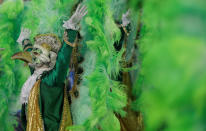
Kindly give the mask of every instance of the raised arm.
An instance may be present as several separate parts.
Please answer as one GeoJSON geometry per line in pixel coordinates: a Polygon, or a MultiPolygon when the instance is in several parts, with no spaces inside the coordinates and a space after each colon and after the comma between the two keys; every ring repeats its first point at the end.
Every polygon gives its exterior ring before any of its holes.
{"type": "Polygon", "coordinates": [[[75,45],[76,46],[75,42],[79,28],[79,24],[83,16],[85,16],[87,13],[86,6],[81,6],[79,5],[76,10],[76,11],[68,21],[62,21],[64,22],[63,27],[66,28],[64,36],[64,41],[62,46],[59,52],[57,57],[56,64],[53,70],[46,74],[42,81],[48,85],[49,86],[53,86],[63,84],[66,77],[68,68],[69,68],[69,64],[72,51],[72,49],[75,45]]]}

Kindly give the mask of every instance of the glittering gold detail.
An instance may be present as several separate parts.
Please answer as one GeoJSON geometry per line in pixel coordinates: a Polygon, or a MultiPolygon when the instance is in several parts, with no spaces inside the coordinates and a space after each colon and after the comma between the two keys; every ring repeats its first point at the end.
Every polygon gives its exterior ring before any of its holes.
{"type": "Polygon", "coordinates": [[[35,39],[37,39],[41,37],[50,36],[56,38],[56,39],[59,45],[60,43],[61,45],[61,42],[57,35],[50,33],[46,34],[41,34],[36,36],[35,39]]]}
{"type": "Polygon", "coordinates": [[[63,107],[62,118],[60,126],[59,131],[64,131],[67,129],[65,128],[72,125],[72,121],[71,117],[69,104],[67,95],[66,86],[64,89],[64,103],[63,107]]]}
{"type": "Polygon", "coordinates": [[[66,39],[65,37],[64,39],[65,43],[72,47],[76,47],[76,43],[73,44],[71,43],[67,40],[66,39]]]}
{"type": "Polygon", "coordinates": [[[41,46],[46,49],[46,50],[51,51],[51,46],[50,45],[46,43],[42,43],[42,45],[41,46]]]}
{"type": "Polygon", "coordinates": [[[34,39],[35,41],[34,46],[35,44],[39,45],[43,45],[41,44],[46,43],[51,46],[51,50],[55,52],[55,53],[59,53],[58,52],[61,47],[61,45],[62,45],[60,40],[57,35],[50,33],[48,34],[43,34],[37,35],[34,39]]]}
{"type": "Polygon", "coordinates": [[[44,130],[44,126],[40,111],[39,104],[39,100],[40,88],[40,84],[41,80],[38,80],[33,87],[30,93],[28,104],[27,117],[28,115],[27,120],[27,126],[26,131],[42,131],[44,130]]]}
{"type": "MultiPolygon", "coordinates": [[[[38,80],[35,84],[30,93],[28,105],[27,116],[27,127],[26,131],[44,131],[44,126],[43,121],[40,110],[39,103],[40,88],[40,84],[41,80],[38,80]]],[[[64,99],[63,108],[62,117],[59,129],[59,131],[65,131],[67,127],[72,125],[72,121],[71,117],[69,104],[67,95],[66,86],[64,89],[64,99]]]]}
{"type": "MultiPolygon", "coordinates": [[[[40,110],[39,105],[40,86],[40,84],[41,80],[38,80],[35,84],[30,93],[28,105],[27,116],[28,116],[27,121],[27,126],[26,131],[44,131],[44,126],[40,110]]],[[[62,115],[62,119],[60,124],[59,131],[65,131],[67,127],[72,125],[72,121],[70,111],[68,99],[67,95],[66,86],[64,89],[64,102],[62,115]]]]}

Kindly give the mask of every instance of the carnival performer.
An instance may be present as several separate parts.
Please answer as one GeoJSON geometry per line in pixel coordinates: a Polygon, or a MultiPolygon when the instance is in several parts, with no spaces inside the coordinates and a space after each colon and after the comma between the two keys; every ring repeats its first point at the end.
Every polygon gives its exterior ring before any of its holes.
{"type": "Polygon", "coordinates": [[[43,34],[37,35],[34,39],[34,44],[32,45],[30,39],[29,41],[31,31],[22,27],[20,35],[17,42],[23,46],[24,51],[15,54],[11,57],[14,59],[19,59],[25,61],[29,66],[31,71],[31,75],[26,81],[23,85],[20,96],[20,101],[22,105],[21,116],[21,120],[25,131],[64,131],[67,127],[72,125],[72,121],[70,111],[66,90],[64,83],[67,73],[69,67],[70,57],[72,52],[72,48],[76,46],[76,39],[79,28],[79,24],[82,18],[87,14],[87,10],[86,6],[79,4],[75,12],[68,21],[63,21],[63,27],[65,28],[64,37],[64,43],[54,34],[43,34]]]}

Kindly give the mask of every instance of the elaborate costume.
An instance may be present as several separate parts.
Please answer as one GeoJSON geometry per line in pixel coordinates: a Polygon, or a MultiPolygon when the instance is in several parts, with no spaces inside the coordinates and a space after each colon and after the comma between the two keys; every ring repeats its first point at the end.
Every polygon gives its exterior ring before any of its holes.
{"type": "Polygon", "coordinates": [[[65,87],[64,83],[67,73],[69,67],[70,57],[72,52],[72,48],[76,46],[75,41],[77,35],[78,25],[83,16],[87,13],[85,5],[81,7],[80,4],[76,11],[73,15],[68,21],[64,21],[63,27],[66,28],[64,36],[64,41],[62,45],[60,39],[56,35],[52,34],[44,34],[38,35],[34,38],[35,42],[33,47],[29,39],[30,33],[29,29],[22,29],[21,33],[17,42],[23,45],[25,51],[20,53],[15,54],[12,58],[15,59],[19,59],[23,60],[29,64],[31,71],[31,75],[24,84],[21,91],[20,101],[22,105],[21,119],[24,127],[26,131],[58,131],[64,131],[66,127],[72,125],[72,123],[68,100],[67,97],[67,91],[65,87]]]}
{"type": "MultiPolygon", "coordinates": [[[[65,33],[63,38],[64,40],[63,45],[59,38],[54,34],[43,34],[37,35],[34,39],[34,45],[32,45],[29,39],[31,31],[27,29],[22,29],[21,33],[17,42],[23,46],[24,52],[18,53],[13,56],[13,59],[20,59],[26,62],[30,67],[31,75],[24,84],[21,91],[20,101],[22,105],[21,119],[25,130],[30,131],[55,131],[57,130],[64,131],[67,126],[71,126],[72,122],[69,104],[67,94],[67,89],[64,84],[71,59],[72,50],[74,51],[76,48],[76,44],[77,30],[79,29],[78,25],[81,19],[87,13],[85,5],[81,9],[79,5],[74,15],[67,21],[64,21],[63,27],[66,28],[65,33]]],[[[128,12],[122,16],[122,23],[118,26],[121,30],[122,36],[120,42],[114,43],[116,51],[120,51],[122,47],[125,37],[129,33],[128,26],[130,22],[128,17],[130,12],[128,12]]],[[[75,74],[77,70],[78,64],[74,61],[78,61],[73,57],[72,61],[73,66],[70,70],[69,77],[72,90],[76,91],[77,75],[75,74]]],[[[125,124],[125,120],[118,116],[121,126],[121,130],[124,131],[129,130],[125,124]]],[[[122,82],[123,75],[117,80],[122,82]]],[[[78,91],[77,94],[73,94],[78,97],[78,91]]]]}

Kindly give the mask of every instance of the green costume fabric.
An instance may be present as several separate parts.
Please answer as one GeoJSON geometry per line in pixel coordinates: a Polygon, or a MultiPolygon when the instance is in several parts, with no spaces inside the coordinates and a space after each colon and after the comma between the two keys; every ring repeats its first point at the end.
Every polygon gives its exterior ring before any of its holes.
{"type": "MultiPolygon", "coordinates": [[[[43,121],[44,121],[44,125],[45,131],[58,131],[61,120],[62,111],[63,107],[64,89],[64,81],[66,77],[68,68],[69,68],[70,57],[72,52],[72,47],[68,45],[64,42],[61,48],[58,53],[56,64],[54,68],[51,71],[43,73],[41,78],[42,80],[40,86],[40,95],[39,99],[40,109],[43,121]]],[[[73,43],[76,37],[77,33],[77,31],[71,30],[67,30],[68,35],[69,37],[68,41],[72,43],[73,43]]],[[[26,129],[26,117],[25,113],[26,105],[22,105],[22,116],[21,116],[24,129],[26,129]]]]}

